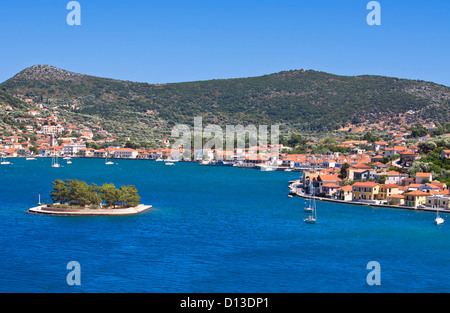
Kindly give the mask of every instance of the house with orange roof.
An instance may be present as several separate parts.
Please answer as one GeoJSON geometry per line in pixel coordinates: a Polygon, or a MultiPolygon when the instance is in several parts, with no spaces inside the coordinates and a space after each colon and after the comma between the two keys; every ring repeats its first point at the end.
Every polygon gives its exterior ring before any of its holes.
{"type": "Polygon", "coordinates": [[[385,164],[380,162],[376,162],[371,164],[375,167],[375,170],[383,170],[387,168],[388,166],[385,164]]]}
{"type": "Polygon", "coordinates": [[[339,188],[342,188],[338,185],[333,183],[322,184],[321,187],[320,192],[326,195],[327,195],[331,196],[337,192],[339,188]]]}
{"type": "Polygon", "coordinates": [[[379,190],[377,197],[378,201],[379,200],[387,201],[390,196],[399,194],[399,186],[395,184],[381,184],[379,190]]]}
{"type": "Polygon", "coordinates": [[[432,184],[439,187],[441,191],[445,190],[447,189],[447,185],[446,183],[442,183],[436,180],[435,180],[431,182],[433,183],[432,184]]]}
{"type": "Polygon", "coordinates": [[[374,178],[374,175],[376,175],[376,171],[370,166],[365,164],[359,163],[361,164],[357,164],[353,165],[347,169],[347,176],[348,180],[367,180],[371,178],[374,178]]]}
{"type": "Polygon", "coordinates": [[[93,157],[94,155],[94,149],[92,148],[83,148],[79,150],[80,155],[83,157],[93,157]]]}
{"type": "Polygon", "coordinates": [[[373,147],[375,151],[380,151],[378,150],[383,149],[389,146],[389,143],[382,141],[377,141],[373,143],[373,147]]]}
{"type": "Polygon", "coordinates": [[[352,199],[352,187],[351,185],[347,185],[338,189],[336,197],[338,198],[336,199],[347,201],[351,201],[352,199]]]}
{"type": "Polygon", "coordinates": [[[400,153],[400,161],[401,165],[407,167],[411,167],[414,161],[415,161],[421,158],[421,156],[417,153],[411,150],[407,150],[405,151],[400,153]]]}
{"type": "Polygon", "coordinates": [[[404,174],[396,171],[390,171],[386,172],[382,172],[377,174],[377,177],[374,178],[377,179],[379,178],[376,178],[384,175],[388,176],[386,178],[385,184],[393,184],[400,185],[403,179],[407,178],[410,176],[408,174],[404,174]]]}
{"type": "Polygon", "coordinates": [[[391,205],[396,205],[400,206],[405,204],[405,199],[404,195],[398,194],[394,194],[387,197],[387,203],[391,205]]]}
{"type": "Polygon", "coordinates": [[[357,201],[358,200],[376,200],[377,196],[379,192],[380,186],[378,183],[374,182],[358,182],[352,185],[352,192],[353,200],[357,201]]]}
{"type": "Polygon", "coordinates": [[[344,183],[342,179],[341,179],[337,176],[333,175],[329,175],[319,174],[317,177],[317,182],[319,183],[319,187],[323,186],[323,185],[331,183],[337,185],[340,187],[344,185],[344,183]]]}
{"type": "Polygon", "coordinates": [[[392,148],[385,148],[385,155],[389,157],[391,157],[395,155],[399,155],[403,152],[407,150],[407,147],[405,146],[395,146],[392,148]]]}
{"type": "Polygon", "coordinates": [[[404,195],[405,206],[410,207],[416,208],[421,205],[425,205],[427,196],[430,194],[422,191],[416,190],[412,191],[405,194],[404,195]]]}
{"type": "Polygon", "coordinates": [[[407,190],[408,192],[418,190],[422,185],[423,184],[419,184],[413,183],[409,185],[408,186],[407,190]]]}
{"type": "Polygon", "coordinates": [[[98,158],[105,158],[108,154],[106,150],[104,149],[100,149],[98,150],[94,150],[93,155],[93,157],[98,158]]]}
{"type": "Polygon", "coordinates": [[[430,182],[432,181],[432,173],[427,173],[417,172],[415,176],[415,181],[417,184],[421,183],[425,180],[429,180],[427,181],[430,182]]]}

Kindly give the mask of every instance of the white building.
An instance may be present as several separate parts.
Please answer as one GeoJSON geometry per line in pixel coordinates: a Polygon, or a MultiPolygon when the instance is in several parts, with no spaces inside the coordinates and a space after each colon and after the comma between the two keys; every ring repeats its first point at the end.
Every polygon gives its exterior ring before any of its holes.
{"type": "Polygon", "coordinates": [[[114,152],[114,158],[122,158],[134,159],[137,157],[138,153],[138,151],[130,148],[123,148],[115,151],[114,152]]]}
{"type": "Polygon", "coordinates": [[[63,146],[63,152],[64,156],[73,156],[77,154],[81,149],[85,149],[86,147],[86,145],[85,144],[75,143],[71,143],[63,146]]]}

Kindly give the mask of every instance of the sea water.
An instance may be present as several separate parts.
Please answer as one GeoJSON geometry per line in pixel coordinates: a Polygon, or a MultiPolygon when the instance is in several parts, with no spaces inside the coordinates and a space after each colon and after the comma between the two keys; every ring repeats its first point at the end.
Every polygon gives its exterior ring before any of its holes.
{"type": "Polygon", "coordinates": [[[0,165],[0,292],[275,292],[449,292],[450,230],[449,214],[440,213],[447,222],[439,226],[434,225],[435,213],[318,202],[317,225],[303,223],[305,200],[297,197],[288,198],[288,181],[298,179],[299,172],[269,172],[231,167],[201,166],[195,163],[177,162],[175,166],[165,166],[163,162],[140,160],[115,160],[115,165],[105,165],[104,160],[88,159],[73,159],[70,165],[61,160],[62,168],[51,168],[51,159],[40,158],[34,161],[11,159],[13,165],[0,165]],[[141,203],[152,205],[153,209],[139,215],[120,217],[67,217],[29,214],[25,210],[36,205],[40,193],[42,202],[48,201],[53,181],[58,178],[83,180],[95,184],[135,185],[142,199],[141,203]],[[71,270],[66,267],[71,260],[80,263],[80,285],[70,286],[66,279],[71,270]],[[372,261],[378,261],[380,285],[369,285],[366,280],[371,271],[366,265],[372,261]]]}

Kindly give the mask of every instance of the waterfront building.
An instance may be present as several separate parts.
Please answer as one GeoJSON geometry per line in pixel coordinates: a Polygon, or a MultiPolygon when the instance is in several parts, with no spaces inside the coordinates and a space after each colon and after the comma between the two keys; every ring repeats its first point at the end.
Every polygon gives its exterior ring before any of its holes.
{"type": "Polygon", "coordinates": [[[378,183],[374,182],[359,182],[352,185],[352,192],[353,200],[375,200],[379,192],[380,186],[378,183]]]}
{"type": "Polygon", "coordinates": [[[64,156],[75,156],[81,149],[85,149],[86,147],[86,145],[85,144],[77,143],[72,143],[68,144],[65,144],[63,147],[63,152],[64,156]]]}
{"type": "Polygon", "coordinates": [[[93,155],[96,158],[105,158],[107,155],[107,153],[105,149],[101,149],[97,150],[94,150],[93,155]]]}
{"type": "Polygon", "coordinates": [[[450,207],[450,197],[445,195],[440,194],[436,194],[434,195],[430,195],[426,197],[426,200],[425,205],[428,207],[433,207],[445,209],[449,209],[450,207]]]}
{"type": "Polygon", "coordinates": [[[387,197],[387,203],[391,205],[396,205],[400,206],[405,204],[404,195],[397,194],[393,194],[387,197]]]}
{"type": "Polygon", "coordinates": [[[352,199],[352,187],[351,185],[347,185],[338,189],[337,194],[337,199],[345,201],[351,201],[352,199]]]}
{"type": "Polygon", "coordinates": [[[382,186],[381,184],[378,192],[378,196],[377,194],[376,197],[378,200],[382,200],[387,201],[390,196],[394,195],[398,195],[399,191],[399,186],[394,184],[383,184],[382,186]]]}
{"type": "Polygon", "coordinates": [[[428,193],[417,190],[406,193],[404,196],[405,198],[405,206],[416,208],[420,205],[424,205],[426,203],[426,199],[429,195],[428,193]]]}
{"type": "Polygon", "coordinates": [[[123,148],[115,151],[114,152],[114,158],[119,158],[134,159],[137,157],[138,153],[138,151],[130,148],[123,148]]]}
{"type": "Polygon", "coordinates": [[[332,183],[328,183],[321,186],[321,191],[320,193],[331,196],[336,193],[340,188],[340,186],[336,184],[332,183]]]}

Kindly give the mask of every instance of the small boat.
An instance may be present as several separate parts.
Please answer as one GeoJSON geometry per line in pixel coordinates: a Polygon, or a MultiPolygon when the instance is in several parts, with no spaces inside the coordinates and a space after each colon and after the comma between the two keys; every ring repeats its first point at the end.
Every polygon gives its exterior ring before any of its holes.
{"type": "Polygon", "coordinates": [[[315,224],[317,220],[317,214],[315,196],[315,190],[312,182],[311,180],[310,185],[312,188],[312,197],[310,198],[310,202],[309,206],[305,207],[304,210],[311,213],[308,217],[303,220],[306,223],[311,224],[315,224]]]}
{"type": "Polygon", "coordinates": [[[6,160],[5,156],[3,156],[2,155],[0,164],[3,165],[8,165],[12,164],[12,163],[6,160]]]}
{"type": "Polygon", "coordinates": [[[165,162],[165,165],[171,166],[176,165],[172,162],[165,162]]]}
{"type": "Polygon", "coordinates": [[[51,167],[55,168],[59,168],[60,166],[60,164],[58,162],[58,157],[54,155],[52,157],[52,162],[51,167]]]}
{"type": "Polygon", "coordinates": [[[288,197],[291,198],[294,196],[291,194],[289,194],[288,197]]]}
{"type": "Polygon", "coordinates": [[[437,212],[435,222],[436,225],[440,225],[444,223],[445,220],[439,216],[439,210],[437,210],[437,212]]]}
{"type": "Polygon", "coordinates": [[[32,160],[36,160],[36,158],[32,157],[27,157],[26,160],[28,161],[32,160]]]}
{"type": "Polygon", "coordinates": [[[309,216],[305,219],[304,220],[305,223],[314,224],[315,224],[317,220],[311,215],[309,216]]]}
{"type": "Polygon", "coordinates": [[[72,164],[72,161],[69,160],[71,159],[67,160],[66,164],[72,164]]]}
{"type": "Polygon", "coordinates": [[[217,161],[215,165],[220,166],[232,167],[233,165],[233,163],[231,162],[227,162],[222,160],[218,160],[220,161],[217,161]]]}
{"type": "Polygon", "coordinates": [[[163,159],[162,158],[158,158],[154,161],[163,161],[163,159]]]}
{"type": "Polygon", "coordinates": [[[107,156],[105,160],[105,165],[114,165],[114,162],[110,161],[109,162],[107,156]]]}

